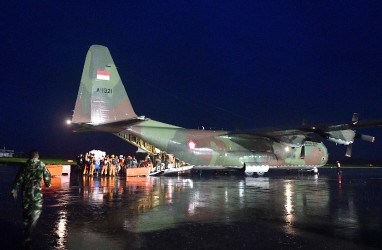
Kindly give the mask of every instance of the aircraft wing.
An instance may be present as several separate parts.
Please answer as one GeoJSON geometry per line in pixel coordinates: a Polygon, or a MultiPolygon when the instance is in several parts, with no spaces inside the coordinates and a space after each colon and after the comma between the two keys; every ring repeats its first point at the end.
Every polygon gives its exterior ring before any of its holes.
{"type": "Polygon", "coordinates": [[[352,145],[355,139],[360,139],[371,142],[375,142],[375,138],[372,136],[356,133],[356,130],[366,128],[382,127],[382,120],[362,121],[358,121],[358,114],[355,112],[351,123],[309,126],[305,125],[296,128],[278,129],[251,130],[239,131],[234,131],[228,132],[227,136],[240,137],[248,137],[250,135],[256,137],[265,137],[292,147],[299,147],[303,146],[305,141],[315,141],[320,142],[324,140],[328,140],[337,143],[337,144],[348,145],[346,156],[351,157],[352,145]]]}
{"type": "Polygon", "coordinates": [[[275,137],[293,135],[303,135],[316,134],[321,136],[326,133],[331,132],[345,130],[353,130],[367,128],[382,127],[382,120],[375,120],[373,121],[366,121],[355,123],[357,124],[350,123],[331,125],[302,126],[301,127],[293,128],[280,129],[280,128],[273,129],[255,130],[249,130],[233,131],[229,132],[229,135],[240,134],[250,134],[260,136],[271,137],[275,137]]]}

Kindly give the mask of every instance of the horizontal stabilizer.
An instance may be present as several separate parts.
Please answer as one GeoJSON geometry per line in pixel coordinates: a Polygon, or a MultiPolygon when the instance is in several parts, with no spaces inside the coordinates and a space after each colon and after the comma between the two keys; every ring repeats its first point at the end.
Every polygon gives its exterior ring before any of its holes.
{"type": "Polygon", "coordinates": [[[101,124],[97,125],[93,124],[74,124],[74,128],[73,132],[84,132],[97,130],[98,131],[113,133],[118,133],[122,131],[127,129],[127,128],[140,122],[149,120],[143,117],[138,117],[136,118],[128,119],[120,121],[108,123],[101,124]]]}

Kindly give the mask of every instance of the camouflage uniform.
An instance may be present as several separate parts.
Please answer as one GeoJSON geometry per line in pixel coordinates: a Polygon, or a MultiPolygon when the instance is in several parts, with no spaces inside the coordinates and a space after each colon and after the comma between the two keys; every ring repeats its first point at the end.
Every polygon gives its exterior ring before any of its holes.
{"type": "Polygon", "coordinates": [[[13,186],[12,193],[17,193],[21,188],[22,192],[23,216],[25,231],[25,236],[29,238],[30,231],[35,225],[41,213],[42,209],[43,198],[42,189],[42,177],[44,180],[45,186],[48,187],[51,185],[51,178],[49,170],[46,168],[45,164],[38,159],[34,158],[35,159],[28,159],[25,166],[22,166],[14,182],[13,186]]]}

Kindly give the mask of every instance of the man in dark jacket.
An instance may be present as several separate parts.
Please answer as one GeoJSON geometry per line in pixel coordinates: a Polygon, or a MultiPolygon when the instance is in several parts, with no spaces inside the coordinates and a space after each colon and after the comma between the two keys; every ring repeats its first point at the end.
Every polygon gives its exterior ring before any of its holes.
{"type": "Polygon", "coordinates": [[[51,178],[50,173],[43,162],[39,160],[39,153],[35,150],[31,150],[29,158],[24,166],[20,167],[19,173],[18,173],[14,182],[13,187],[11,192],[14,198],[17,199],[18,190],[22,190],[23,221],[24,219],[24,236],[26,241],[30,240],[30,234],[32,229],[36,224],[41,214],[42,208],[43,199],[42,188],[42,178],[47,188],[51,185],[51,178]]]}

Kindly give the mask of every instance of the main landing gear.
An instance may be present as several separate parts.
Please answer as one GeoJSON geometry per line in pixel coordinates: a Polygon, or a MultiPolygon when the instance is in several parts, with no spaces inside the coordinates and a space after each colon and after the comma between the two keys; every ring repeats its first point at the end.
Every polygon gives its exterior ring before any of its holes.
{"type": "Polygon", "coordinates": [[[252,177],[254,174],[255,173],[258,175],[256,176],[262,176],[266,173],[265,172],[250,172],[246,171],[245,170],[244,175],[248,177],[252,177]]]}
{"type": "Polygon", "coordinates": [[[253,176],[255,172],[257,175],[258,176],[263,176],[266,171],[267,173],[269,169],[269,165],[261,165],[246,163],[244,166],[244,172],[245,176],[251,177],[252,176],[253,176]]]}
{"type": "Polygon", "coordinates": [[[319,173],[318,168],[316,167],[315,167],[311,169],[300,169],[299,172],[300,172],[304,173],[302,172],[306,172],[316,175],[320,174],[319,173]]]}

